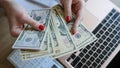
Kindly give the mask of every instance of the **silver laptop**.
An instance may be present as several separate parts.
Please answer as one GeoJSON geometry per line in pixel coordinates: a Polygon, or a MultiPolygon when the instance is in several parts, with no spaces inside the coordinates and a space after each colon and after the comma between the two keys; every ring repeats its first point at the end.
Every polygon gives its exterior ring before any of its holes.
{"type": "Polygon", "coordinates": [[[95,34],[95,35],[98,39],[94,42],[85,47],[86,48],[81,49],[78,51],[71,54],[66,55],[59,58],[58,57],[58,62],[59,60],[61,64],[62,64],[67,68],[106,68],[110,62],[115,56],[119,51],[120,49],[120,9],[116,6],[109,0],[86,0],[85,13],[84,19],[83,22],[88,29],[95,34]]]}

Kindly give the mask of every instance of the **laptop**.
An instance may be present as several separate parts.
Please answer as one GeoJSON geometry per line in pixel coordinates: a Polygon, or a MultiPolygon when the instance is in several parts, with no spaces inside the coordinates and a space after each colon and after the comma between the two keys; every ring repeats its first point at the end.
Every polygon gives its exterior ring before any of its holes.
{"type": "Polygon", "coordinates": [[[96,41],[86,46],[85,48],[81,49],[80,50],[70,54],[68,54],[59,58],[58,57],[58,61],[62,64],[67,68],[106,68],[110,63],[116,55],[120,50],[120,9],[109,0],[84,0],[86,1],[85,10],[85,15],[83,21],[84,25],[98,38],[96,41]]]}

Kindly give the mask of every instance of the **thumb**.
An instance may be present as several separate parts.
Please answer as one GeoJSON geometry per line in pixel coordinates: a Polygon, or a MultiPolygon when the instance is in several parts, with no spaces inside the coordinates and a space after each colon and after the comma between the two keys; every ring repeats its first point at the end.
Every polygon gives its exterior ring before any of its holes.
{"type": "Polygon", "coordinates": [[[78,26],[83,19],[83,13],[79,13],[83,11],[79,11],[77,15],[77,17],[71,29],[71,33],[74,35],[77,31],[76,31],[78,26]]]}
{"type": "Polygon", "coordinates": [[[65,18],[67,22],[70,22],[72,19],[72,11],[71,10],[72,0],[62,0],[62,1],[64,8],[65,18]]]}

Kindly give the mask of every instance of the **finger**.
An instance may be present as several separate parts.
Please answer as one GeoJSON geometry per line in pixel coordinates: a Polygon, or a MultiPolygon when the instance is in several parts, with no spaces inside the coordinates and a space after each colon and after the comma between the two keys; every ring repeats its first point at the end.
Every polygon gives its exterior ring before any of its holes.
{"type": "Polygon", "coordinates": [[[34,28],[38,30],[44,30],[45,28],[45,26],[41,23],[36,22],[36,21],[29,16],[27,15],[23,15],[22,19],[20,20],[24,22],[22,23],[26,23],[30,25],[34,28]]]}
{"type": "Polygon", "coordinates": [[[79,0],[81,1],[76,2],[75,8],[79,8],[78,9],[74,9],[76,16],[76,20],[71,29],[72,34],[75,34],[78,26],[80,22],[83,18],[84,14],[84,6],[85,4],[83,0],[79,0]]]}
{"type": "Polygon", "coordinates": [[[83,17],[83,11],[78,10],[80,11],[77,13],[77,15],[76,20],[71,29],[71,33],[74,35],[76,32],[78,26],[81,21],[82,21],[83,17]]]}
{"type": "Polygon", "coordinates": [[[24,27],[23,24],[19,23],[17,23],[19,22],[15,20],[17,19],[11,18],[10,21],[10,25],[9,23],[10,27],[10,32],[13,37],[16,37],[20,34],[24,27]]]}
{"type": "Polygon", "coordinates": [[[72,11],[71,10],[72,0],[64,0],[63,6],[64,4],[64,10],[66,21],[69,22],[72,20],[72,11]]]}
{"type": "Polygon", "coordinates": [[[76,14],[77,14],[77,13],[81,8],[81,6],[79,2],[78,2],[74,4],[72,4],[72,12],[76,14]]]}

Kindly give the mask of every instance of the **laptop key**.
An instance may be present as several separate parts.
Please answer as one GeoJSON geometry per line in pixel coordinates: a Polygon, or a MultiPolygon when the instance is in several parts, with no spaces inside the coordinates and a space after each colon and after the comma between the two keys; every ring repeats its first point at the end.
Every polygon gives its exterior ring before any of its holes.
{"type": "Polygon", "coordinates": [[[107,60],[108,56],[105,56],[104,60],[107,60]]]}
{"type": "Polygon", "coordinates": [[[120,36],[120,32],[119,31],[118,36],[120,36]]]}
{"type": "Polygon", "coordinates": [[[99,47],[100,44],[98,42],[94,44],[96,45],[94,46],[99,47]]]}
{"type": "Polygon", "coordinates": [[[81,59],[84,55],[85,54],[81,52],[79,55],[79,56],[81,59]]]}
{"type": "Polygon", "coordinates": [[[114,23],[112,22],[114,21],[110,19],[108,22],[110,24],[114,23]]]}
{"type": "Polygon", "coordinates": [[[117,19],[118,22],[120,22],[120,15],[117,19]]]}
{"type": "Polygon", "coordinates": [[[80,68],[83,64],[80,62],[73,68],[80,68]]]}
{"type": "Polygon", "coordinates": [[[73,62],[70,64],[74,67],[76,64],[77,63],[78,63],[80,59],[78,56],[77,56],[73,62]]]}
{"type": "Polygon", "coordinates": [[[112,52],[108,52],[108,56],[110,56],[112,52]]]}
{"type": "Polygon", "coordinates": [[[99,54],[101,51],[99,48],[96,52],[99,54]]]}
{"type": "Polygon", "coordinates": [[[105,19],[107,20],[111,17],[108,16],[107,15],[105,19]]]}
{"type": "Polygon", "coordinates": [[[107,52],[110,51],[110,47],[106,47],[106,50],[107,52]]]}
{"type": "Polygon", "coordinates": [[[92,65],[94,67],[98,66],[96,65],[98,64],[94,62],[92,65]]]}
{"type": "Polygon", "coordinates": [[[112,33],[115,35],[116,33],[117,35],[117,31],[115,29],[112,33]]]}
{"type": "Polygon", "coordinates": [[[83,52],[86,53],[87,51],[87,49],[83,49],[83,52]]]}
{"type": "Polygon", "coordinates": [[[112,34],[110,34],[110,38],[113,38],[115,36],[112,34]]]}
{"type": "Polygon", "coordinates": [[[95,60],[95,58],[94,57],[90,57],[90,60],[91,62],[95,60]]]}
{"type": "Polygon", "coordinates": [[[88,53],[90,55],[94,54],[92,53],[94,52],[90,50],[88,53]]]}
{"type": "Polygon", "coordinates": [[[107,36],[110,34],[107,30],[105,33],[106,37],[107,36]]]}
{"type": "Polygon", "coordinates": [[[81,62],[84,63],[86,62],[86,59],[84,58],[82,58],[81,62]]]}
{"type": "Polygon", "coordinates": [[[101,30],[100,29],[99,33],[102,34],[105,32],[101,30]]]}
{"type": "Polygon", "coordinates": [[[101,39],[99,39],[98,42],[101,43],[104,41],[101,39]]]}
{"type": "Polygon", "coordinates": [[[118,21],[115,21],[114,24],[117,25],[118,25],[118,21]]]}
{"type": "Polygon", "coordinates": [[[107,30],[110,32],[113,30],[110,28],[107,30]]]}
{"type": "Polygon", "coordinates": [[[120,43],[120,40],[117,42],[120,43]]]}
{"type": "Polygon", "coordinates": [[[101,59],[105,58],[104,57],[104,55],[100,54],[99,57],[101,59]]]}
{"type": "Polygon", "coordinates": [[[116,31],[120,31],[120,27],[118,25],[115,29],[116,31]]]}
{"type": "Polygon", "coordinates": [[[100,63],[98,66],[97,64],[97,68],[101,68],[101,67],[100,63]]]}
{"type": "Polygon", "coordinates": [[[95,63],[99,63],[101,61],[98,57],[95,61],[97,62],[95,63]]]}
{"type": "Polygon", "coordinates": [[[117,41],[120,37],[120,36],[116,35],[115,38],[117,41]]]}
{"type": "Polygon", "coordinates": [[[77,56],[73,53],[70,57],[73,59],[77,56]]]}
{"type": "Polygon", "coordinates": [[[112,48],[114,44],[111,42],[107,45],[112,48]]]}
{"type": "MultiPolygon", "coordinates": [[[[119,44],[119,42],[115,44],[114,47],[116,48],[119,44]]],[[[120,41],[120,40],[119,39],[119,41],[120,41]]]]}
{"type": "Polygon", "coordinates": [[[104,48],[103,44],[102,46],[101,44],[100,49],[103,50],[104,48]]]}
{"type": "MultiPolygon", "coordinates": [[[[93,34],[96,34],[98,31],[103,25],[101,24],[99,24],[93,32],[93,34]]],[[[106,21],[105,20],[105,22],[106,22],[106,21]]]]}
{"type": "Polygon", "coordinates": [[[114,14],[110,12],[108,15],[111,16],[114,14]]]}
{"type": "Polygon", "coordinates": [[[85,49],[90,49],[91,47],[91,45],[89,45],[85,47],[87,48],[85,49]]]}
{"type": "Polygon", "coordinates": [[[116,47],[113,47],[111,50],[112,53],[114,51],[116,47]]]}
{"type": "Polygon", "coordinates": [[[93,48],[92,46],[92,50],[95,51],[96,49],[95,45],[93,48]]]}
{"type": "Polygon", "coordinates": [[[114,39],[112,41],[113,45],[114,44],[118,41],[114,39]]]}
{"type": "Polygon", "coordinates": [[[116,12],[114,16],[113,15],[112,20],[114,20],[118,17],[119,13],[120,12],[116,12]]]}
{"type": "Polygon", "coordinates": [[[108,22],[105,26],[108,28],[110,25],[108,22]]]}
{"type": "Polygon", "coordinates": [[[114,13],[117,11],[114,9],[113,8],[111,12],[114,13]]]}
{"type": "Polygon", "coordinates": [[[96,36],[97,38],[101,38],[99,37],[102,35],[98,34],[96,36]]]}
{"type": "Polygon", "coordinates": [[[102,60],[100,64],[103,64],[105,61],[106,60],[102,60]]]}
{"type": "Polygon", "coordinates": [[[68,63],[69,62],[71,58],[69,58],[71,57],[67,58],[68,63]]]}
{"type": "Polygon", "coordinates": [[[86,60],[87,59],[91,56],[87,54],[85,56],[86,60]]]}
{"type": "Polygon", "coordinates": [[[86,64],[88,66],[92,63],[89,61],[87,61],[86,64]]]}
{"type": "Polygon", "coordinates": [[[93,56],[96,57],[99,55],[96,53],[94,53],[93,56]]]}
{"type": "Polygon", "coordinates": [[[104,25],[102,29],[104,30],[102,31],[106,31],[106,29],[107,29],[104,25]]]}
{"type": "Polygon", "coordinates": [[[109,37],[105,40],[108,42],[112,41],[111,40],[109,37]]]}
{"type": "Polygon", "coordinates": [[[105,39],[107,37],[104,35],[103,34],[102,39],[105,39]]]}
{"type": "Polygon", "coordinates": [[[82,68],[88,68],[88,66],[87,65],[83,65],[82,68]]]}
{"type": "Polygon", "coordinates": [[[111,27],[112,27],[113,30],[115,27],[115,25],[113,23],[111,27]]]}
{"type": "Polygon", "coordinates": [[[104,55],[108,54],[107,53],[105,50],[101,53],[104,55]]]}
{"type": "Polygon", "coordinates": [[[105,40],[103,43],[103,45],[107,45],[108,44],[105,40]]]}

